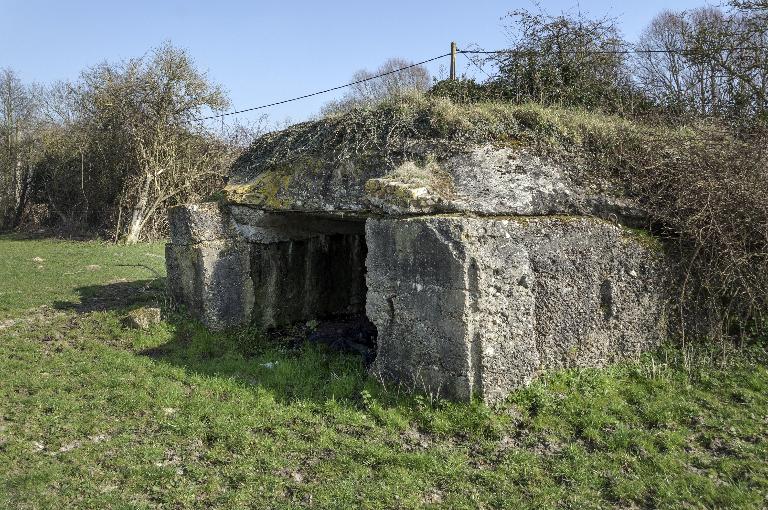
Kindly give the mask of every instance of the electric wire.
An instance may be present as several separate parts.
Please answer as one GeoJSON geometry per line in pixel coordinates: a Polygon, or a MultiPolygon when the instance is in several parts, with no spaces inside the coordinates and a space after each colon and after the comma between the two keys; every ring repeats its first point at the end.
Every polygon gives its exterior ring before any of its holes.
{"type": "MultiPolygon", "coordinates": [[[[451,52],[370,77],[345,84],[287,99],[240,110],[235,110],[194,119],[200,121],[221,118],[276,106],[339,90],[396,73],[450,56],[451,52]]],[[[708,48],[699,50],[675,48],[671,49],[635,49],[613,50],[592,50],[588,51],[572,50],[566,50],[560,53],[573,53],[597,55],[604,54],[619,54],[623,55],[634,54],[692,54],[715,51],[766,51],[768,47],[758,46],[745,46],[741,47],[724,47],[708,48]]],[[[515,56],[540,55],[545,53],[538,50],[457,50],[456,54],[462,54],[485,74],[490,77],[478,64],[468,57],[468,55],[510,55],[515,56]]]]}
{"type": "Polygon", "coordinates": [[[342,85],[288,99],[240,110],[226,112],[196,119],[200,121],[244,113],[279,105],[319,95],[338,90],[393,74],[449,56],[450,52],[442,55],[390,71],[342,85]]]}

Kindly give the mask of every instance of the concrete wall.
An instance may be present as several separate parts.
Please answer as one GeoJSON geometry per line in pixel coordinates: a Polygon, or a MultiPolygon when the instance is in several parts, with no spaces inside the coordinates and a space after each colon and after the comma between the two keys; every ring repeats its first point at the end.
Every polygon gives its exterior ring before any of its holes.
{"type": "Polygon", "coordinates": [[[222,329],[253,322],[265,327],[273,327],[337,314],[358,313],[364,310],[365,291],[364,266],[366,251],[363,222],[348,221],[284,214],[269,214],[243,207],[221,207],[217,204],[201,204],[174,208],[171,213],[171,241],[166,248],[169,289],[175,301],[184,305],[211,329],[222,329]]]}
{"type": "Polygon", "coordinates": [[[430,216],[398,220],[368,220],[366,234],[369,247],[367,262],[367,314],[378,328],[378,352],[374,370],[386,378],[394,379],[439,396],[465,400],[477,396],[489,402],[500,400],[511,390],[528,382],[542,370],[574,366],[599,366],[607,362],[636,355],[657,345],[667,334],[666,314],[667,264],[658,246],[650,239],[603,220],[582,217],[492,218],[471,218],[455,216],[430,216]]]}
{"type": "Polygon", "coordinates": [[[368,218],[365,222],[283,213],[267,213],[247,207],[208,204],[175,208],[171,215],[172,239],[166,250],[170,293],[211,328],[220,329],[253,322],[269,328],[336,314],[365,312],[378,329],[377,356],[372,370],[381,376],[442,397],[463,400],[478,397],[490,402],[498,401],[545,370],[575,366],[596,366],[636,355],[657,345],[667,334],[668,262],[655,239],[604,220],[582,216],[482,217],[435,215],[405,218],[368,218]]]}

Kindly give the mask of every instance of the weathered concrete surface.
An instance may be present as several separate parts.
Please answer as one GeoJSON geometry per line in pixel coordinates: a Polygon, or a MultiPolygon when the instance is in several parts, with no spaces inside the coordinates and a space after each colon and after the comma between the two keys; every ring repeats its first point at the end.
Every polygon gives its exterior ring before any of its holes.
{"type": "Polygon", "coordinates": [[[169,212],[170,243],[174,245],[187,245],[219,240],[230,240],[236,237],[235,225],[230,213],[229,208],[217,202],[193,204],[171,208],[169,212]]]}
{"type": "Polygon", "coordinates": [[[475,395],[489,402],[499,400],[543,370],[571,366],[598,366],[613,360],[633,356],[656,345],[666,335],[666,263],[656,243],[609,222],[584,217],[499,218],[471,218],[455,216],[430,216],[407,219],[369,219],[367,225],[367,314],[378,328],[378,352],[374,370],[386,377],[410,383],[419,389],[450,398],[467,399],[475,395]]]}
{"type": "Polygon", "coordinates": [[[302,214],[273,213],[246,206],[231,204],[225,205],[218,202],[192,204],[170,208],[169,212],[170,242],[175,245],[185,245],[225,240],[237,240],[253,243],[266,243],[304,239],[308,238],[318,233],[339,234],[362,234],[364,230],[363,223],[360,219],[346,220],[337,217],[309,216],[302,214]]]}
{"type": "Polygon", "coordinates": [[[269,211],[294,211],[310,213],[356,214],[371,212],[364,198],[363,186],[367,178],[383,175],[378,171],[353,167],[351,164],[332,168],[317,168],[309,164],[294,167],[274,169],[262,172],[253,177],[248,173],[240,176],[235,168],[225,189],[228,202],[245,204],[269,211]]]}
{"type": "Polygon", "coordinates": [[[168,282],[174,297],[212,328],[219,329],[251,322],[268,327],[364,310],[379,330],[374,372],[443,397],[466,400],[476,395],[489,402],[497,401],[544,370],[573,366],[597,366],[646,351],[665,337],[669,264],[655,240],[619,226],[642,220],[644,211],[607,182],[581,181],[578,170],[555,163],[526,149],[483,146],[444,161],[406,162],[389,172],[379,168],[286,167],[260,172],[253,167],[234,173],[226,190],[229,203],[182,206],[170,211],[171,241],[167,248],[168,282]]]}
{"type": "Polygon", "coordinates": [[[574,169],[536,155],[531,148],[499,148],[487,144],[446,160],[419,165],[409,161],[389,172],[381,168],[354,167],[350,164],[335,168],[315,168],[311,165],[274,169],[253,176],[251,169],[234,172],[225,191],[229,200],[234,203],[251,205],[269,211],[299,211],[309,213],[366,215],[381,214],[400,216],[460,212],[484,215],[524,215],[585,214],[603,217],[638,218],[644,215],[643,210],[616,190],[610,191],[611,183],[606,182],[596,186],[583,184],[574,169]]]}
{"type": "Polygon", "coordinates": [[[211,329],[224,329],[254,321],[265,328],[340,313],[354,313],[363,311],[365,296],[364,265],[366,251],[363,223],[283,214],[277,215],[238,206],[223,207],[218,204],[200,204],[173,208],[170,214],[171,241],[166,248],[166,260],[170,292],[176,302],[184,304],[211,329]]]}
{"type": "Polygon", "coordinates": [[[249,272],[250,246],[246,243],[216,240],[203,243],[186,245],[172,244],[166,245],[166,260],[169,289],[174,301],[184,305],[205,324],[212,329],[223,329],[245,323],[252,312],[254,299],[254,287],[249,272]]]}

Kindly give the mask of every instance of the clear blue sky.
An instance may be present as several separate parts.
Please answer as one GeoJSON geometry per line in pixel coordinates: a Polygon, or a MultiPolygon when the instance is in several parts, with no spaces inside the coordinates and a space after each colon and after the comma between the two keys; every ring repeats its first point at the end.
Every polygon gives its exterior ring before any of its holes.
{"type": "MultiPolygon", "coordinates": [[[[502,17],[509,9],[534,7],[530,0],[506,2],[477,0],[405,1],[258,1],[138,0],[112,1],[57,0],[0,0],[0,67],[12,67],[24,80],[45,83],[63,79],[74,79],[82,69],[105,60],[114,61],[143,54],[167,39],[187,49],[201,67],[226,88],[236,109],[267,103],[346,83],[353,72],[361,68],[375,69],[385,59],[396,56],[419,61],[447,52],[452,39],[462,48],[473,42],[489,50],[505,46],[502,17]]],[[[634,39],[655,13],[664,8],[685,9],[703,5],[706,0],[650,0],[627,2],[600,0],[561,0],[540,2],[549,13],[575,9],[594,14],[608,14],[619,18],[626,38],[634,39]]],[[[330,94],[268,109],[273,121],[302,120],[317,112],[322,104],[335,96],[330,94]]],[[[428,66],[433,74],[439,73],[440,62],[428,66]]],[[[460,55],[459,72],[469,63],[460,55]]]]}

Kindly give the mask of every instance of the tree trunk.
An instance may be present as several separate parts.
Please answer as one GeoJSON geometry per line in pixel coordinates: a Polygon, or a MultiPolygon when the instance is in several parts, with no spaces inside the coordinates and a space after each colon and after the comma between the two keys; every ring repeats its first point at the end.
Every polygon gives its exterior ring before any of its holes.
{"type": "Polygon", "coordinates": [[[25,209],[27,204],[32,173],[29,167],[25,170],[20,160],[17,164],[18,179],[17,177],[16,201],[14,214],[12,220],[12,228],[18,227],[21,222],[25,209]]]}
{"type": "Polygon", "coordinates": [[[128,232],[126,238],[126,244],[135,244],[139,242],[142,229],[145,223],[145,219],[147,212],[147,207],[149,200],[149,194],[151,189],[152,177],[150,173],[146,173],[144,177],[144,181],[141,187],[137,201],[133,208],[130,223],[129,221],[128,232]]]}

